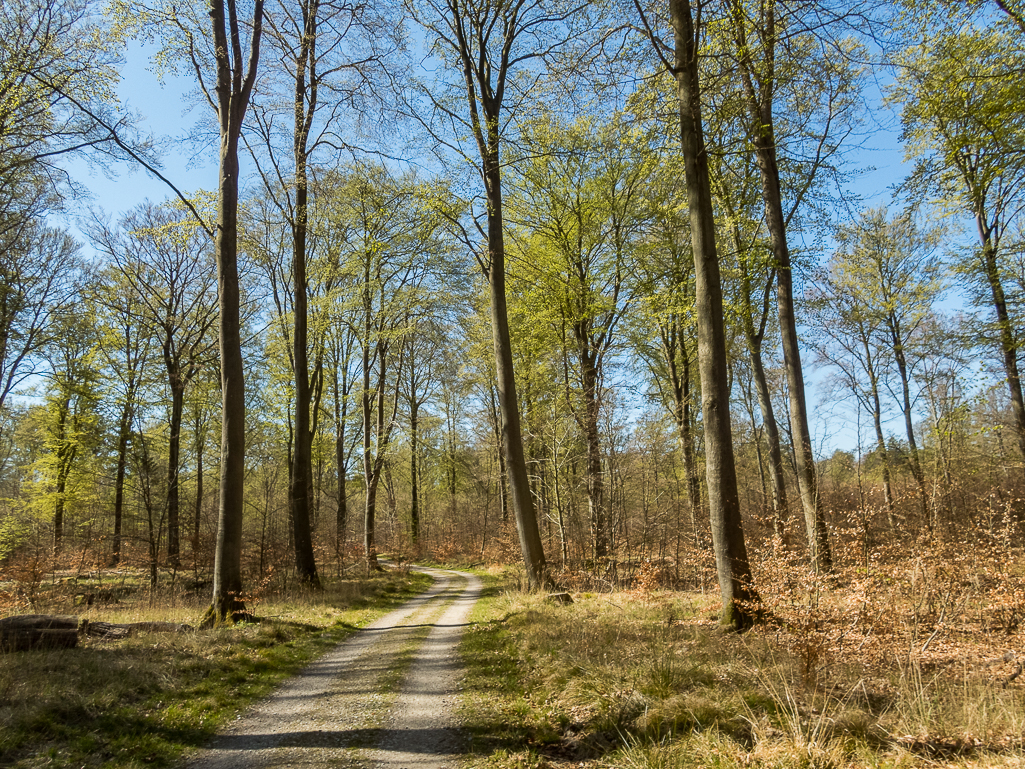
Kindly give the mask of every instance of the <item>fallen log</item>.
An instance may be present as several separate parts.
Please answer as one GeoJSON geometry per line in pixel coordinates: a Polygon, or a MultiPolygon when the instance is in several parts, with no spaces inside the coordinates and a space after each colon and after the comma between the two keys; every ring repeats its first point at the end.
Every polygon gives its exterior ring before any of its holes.
{"type": "Polygon", "coordinates": [[[82,634],[105,640],[117,640],[122,639],[137,632],[155,632],[159,633],[168,632],[180,633],[193,631],[191,625],[167,622],[140,622],[124,624],[117,624],[95,621],[83,620],[80,630],[82,634]]]}
{"type": "Polygon", "coordinates": [[[0,619],[0,652],[12,652],[39,649],[71,648],[76,647],[80,636],[87,636],[103,640],[121,640],[137,632],[180,633],[193,631],[191,625],[167,622],[142,622],[119,624],[82,619],[72,616],[35,615],[19,615],[0,619]]]}
{"type": "Polygon", "coordinates": [[[73,616],[29,615],[19,615],[0,619],[0,651],[6,652],[39,649],[72,648],[77,645],[79,620],[73,616]]]}

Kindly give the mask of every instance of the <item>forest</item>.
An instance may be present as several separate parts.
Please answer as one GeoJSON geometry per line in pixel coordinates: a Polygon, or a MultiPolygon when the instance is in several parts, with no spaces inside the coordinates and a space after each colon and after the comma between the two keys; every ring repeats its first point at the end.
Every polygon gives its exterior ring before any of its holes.
{"type": "Polygon", "coordinates": [[[956,614],[965,584],[991,621],[1012,631],[1025,614],[1025,589],[1017,572],[1025,510],[1025,402],[1019,370],[1025,288],[1025,117],[1020,86],[1025,60],[1025,5],[1016,1],[687,0],[584,3],[560,0],[210,0],[9,0],[0,7],[0,556],[4,605],[25,605],[33,584],[65,570],[132,568],[212,594],[209,619],[227,618],[266,585],[319,586],[324,575],[377,567],[379,552],[402,558],[522,563],[524,584],[600,591],[639,584],[697,588],[722,595],[722,621],[744,629],[779,592],[782,573],[813,581],[916,571],[939,586],[928,600],[935,615],[956,614]],[[151,134],[118,89],[127,45],[142,41],[155,73],[188,81],[188,137],[151,134]],[[166,197],[111,214],[89,194],[82,168],[115,175],[130,168],[162,180],[166,197]],[[881,135],[899,142],[905,159],[886,190],[858,187],[881,135]],[[218,167],[217,189],[187,190],[164,165],[169,156],[201,157],[218,167]]]}

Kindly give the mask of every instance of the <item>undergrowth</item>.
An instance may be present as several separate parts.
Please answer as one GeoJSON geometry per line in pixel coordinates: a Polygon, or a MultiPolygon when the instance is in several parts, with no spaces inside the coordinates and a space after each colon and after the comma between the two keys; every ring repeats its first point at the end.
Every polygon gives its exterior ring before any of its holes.
{"type": "MultiPolygon", "coordinates": [[[[1025,766],[1025,692],[1018,681],[1007,684],[974,658],[940,666],[932,656],[918,654],[935,629],[899,628],[924,613],[920,605],[893,599],[899,585],[879,598],[892,601],[893,617],[861,631],[874,642],[872,654],[858,657],[851,627],[839,647],[835,638],[845,630],[826,609],[850,597],[850,586],[817,584],[823,616],[816,615],[792,593],[791,598],[804,609],[787,613],[780,593],[768,593],[775,606],[768,622],[741,636],[725,632],[717,623],[718,603],[701,595],[649,588],[600,594],[577,593],[569,606],[515,591],[515,583],[495,579],[476,610],[462,650],[468,667],[463,710],[472,736],[472,753],[465,766],[495,769],[569,767],[649,769],[692,767],[970,767],[1025,766]]],[[[1003,635],[989,642],[999,648],[1018,644],[1020,637],[1003,635]]]]}

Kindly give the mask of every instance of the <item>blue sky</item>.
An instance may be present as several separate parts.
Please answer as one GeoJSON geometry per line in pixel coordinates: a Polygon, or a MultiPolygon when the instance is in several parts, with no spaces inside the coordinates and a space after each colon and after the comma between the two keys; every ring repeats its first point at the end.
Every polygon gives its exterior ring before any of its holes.
{"type": "MultiPolygon", "coordinates": [[[[128,107],[142,116],[141,129],[161,139],[184,137],[199,120],[209,119],[211,110],[206,103],[197,103],[188,93],[195,85],[185,77],[168,78],[162,85],[151,69],[148,50],[133,41],[128,47],[119,95],[128,107]]],[[[165,184],[141,168],[121,165],[112,169],[117,175],[113,179],[101,170],[92,168],[83,160],[76,160],[68,165],[76,180],[90,190],[90,199],[78,203],[100,208],[114,218],[146,199],[157,202],[174,194],[165,184]]],[[[193,161],[191,145],[177,151],[173,146],[164,155],[161,173],[185,193],[200,189],[215,190],[217,177],[217,146],[212,138],[204,163],[200,157],[193,161]]]]}

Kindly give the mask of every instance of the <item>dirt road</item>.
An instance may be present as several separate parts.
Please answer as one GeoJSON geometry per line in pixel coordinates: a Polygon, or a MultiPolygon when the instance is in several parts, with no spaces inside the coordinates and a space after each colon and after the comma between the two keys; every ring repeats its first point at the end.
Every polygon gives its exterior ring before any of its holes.
{"type": "Polygon", "coordinates": [[[338,767],[366,769],[455,769],[463,743],[455,727],[454,708],[461,668],[456,649],[470,610],[480,593],[480,581],[468,573],[418,568],[437,579],[431,589],[347,639],[246,714],[189,763],[189,769],[297,767],[338,767]]]}

